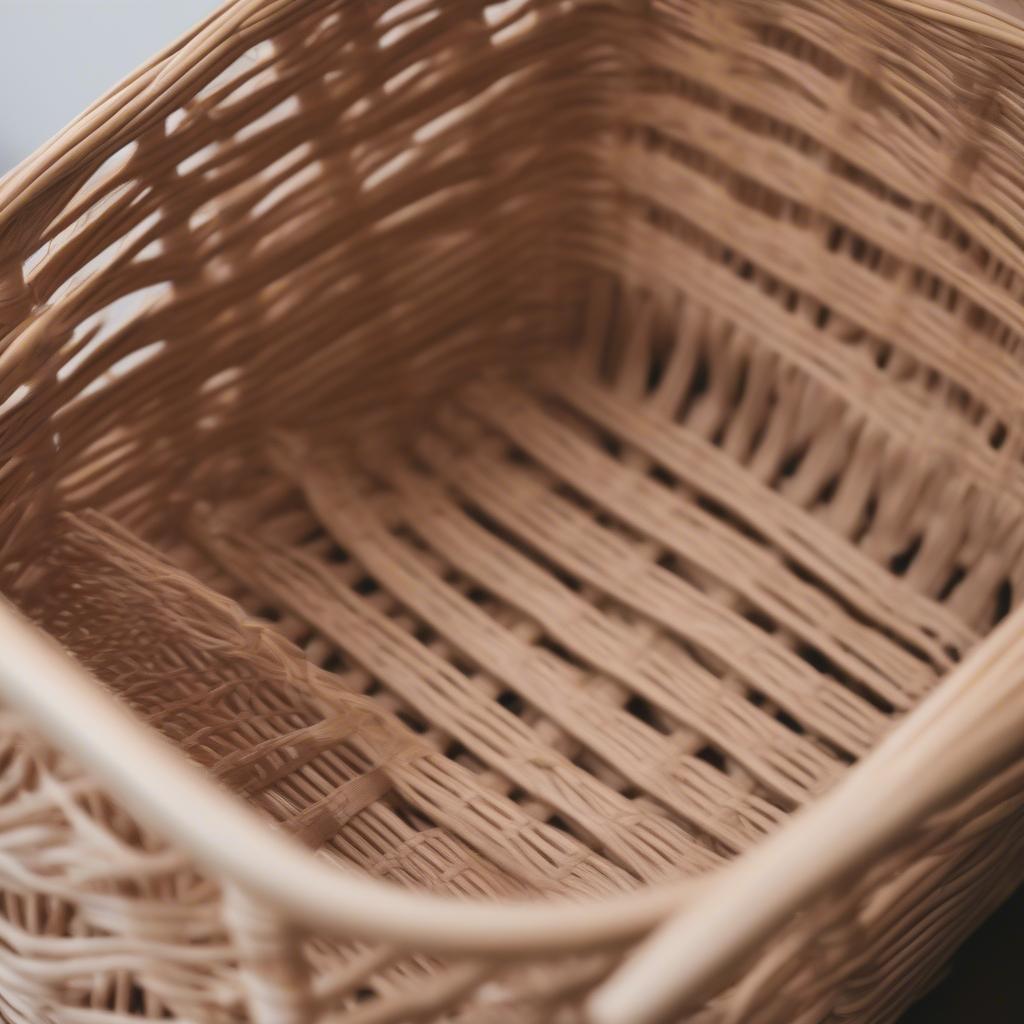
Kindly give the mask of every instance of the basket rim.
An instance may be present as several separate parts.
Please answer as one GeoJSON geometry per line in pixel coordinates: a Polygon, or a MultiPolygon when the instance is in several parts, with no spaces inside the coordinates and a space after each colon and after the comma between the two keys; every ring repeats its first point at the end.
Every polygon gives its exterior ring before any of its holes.
{"type": "Polygon", "coordinates": [[[228,886],[263,900],[283,922],[339,936],[387,942],[408,950],[478,957],[580,952],[621,947],[655,930],[655,953],[665,954],[660,929],[715,915],[717,904],[731,906],[752,892],[772,893],[734,923],[731,939],[716,954],[727,960],[766,915],[807,902],[858,864],[890,847],[918,823],[1007,765],[1024,747],[1024,700],[992,716],[993,700],[1002,700],[1024,652],[1024,605],[978,643],[952,672],[828,793],[795,815],[749,853],[702,877],[646,886],[615,896],[585,900],[473,901],[414,892],[327,862],[272,825],[187,759],[179,749],[132,714],[49,635],[0,598],[0,695],[5,705],[26,716],[45,738],[78,759],[140,820],[167,837],[228,886]],[[936,746],[941,753],[940,770],[922,771],[936,760],[936,746]]]}
{"type": "Polygon", "coordinates": [[[1024,6],[1019,16],[995,7],[987,0],[876,0],[881,4],[910,12],[922,17],[950,24],[1014,45],[1024,45],[1024,6]]]}
{"type": "Polygon", "coordinates": [[[687,902],[704,881],[685,879],[638,888],[615,896],[587,900],[473,901],[414,892],[327,862],[262,817],[190,761],[176,746],[136,717],[49,635],[0,597],[0,696],[5,706],[25,716],[47,741],[76,758],[137,818],[179,847],[223,882],[266,901],[287,923],[341,936],[383,941],[418,951],[483,956],[596,950],[620,946],[642,935],[687,902]]]}
{"type": "MultiPolygon", "coordinates": [[[[160,123],[160,116],[174,109],[176,94],[188,87],[193,67],[224,59],[224,50],[233,53],[232,61],[249,48],[250,38],[259,36],[260,14],[270,7],[279,19],[309,0],[224,0],[223,5],[119,82],[6,174],[0,176],[0,238],[18,214],[40,195],[55,187],[81,163],[83,149],[112,155],[117,148],[160,123]]],[[[1024,9],[1019,18],[982,0],[873,0],[879,4],[944,23],[1024,49],[1024,9]]]]}

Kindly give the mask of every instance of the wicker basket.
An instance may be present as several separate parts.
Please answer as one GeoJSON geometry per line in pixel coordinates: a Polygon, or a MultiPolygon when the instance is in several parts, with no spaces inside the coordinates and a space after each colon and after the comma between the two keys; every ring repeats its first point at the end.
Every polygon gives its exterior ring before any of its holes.
{"type": "Polygon", "coordinates": [[[990,7],[936,0],[456,1],[235,0],[100,101],[0,185],[0,585],[11,603],[0,606],[0,1019],[21,1024],[122,1024],[140,1018],[196,1024],[419,1021],[770,1024],[891,1021],[936,979],[954,947],[1024,878],[1024,611],[1016,611],[1024,585],[1024,248],[1024,27],[990,7]]]}

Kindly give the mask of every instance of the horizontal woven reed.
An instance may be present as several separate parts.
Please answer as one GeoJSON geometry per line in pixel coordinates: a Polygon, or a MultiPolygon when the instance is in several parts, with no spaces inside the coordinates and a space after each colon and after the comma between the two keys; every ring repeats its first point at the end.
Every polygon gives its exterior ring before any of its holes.
{"type": "MultiPolygon", "coordinates": [[[[537,0],[359,3],[336,0],[234,0],[115,89],[0,184],[0,585],[112,695],[213,780],[335,869],[464,902],[643,900],[650,885],[691,893],[825,797],[1020,604],[1024,575],[1022,199],[1024,184],[1024,27],[979,3],[816,0],[537,0]]],[[[207,865],[21,711],[0,711],[0,1018],[19,1024],[126,1024],[136,1018],[185,1022],[570,1022],[653,922],[552,951],[495,934],[477,950],[452,942],[387,943],[359,928],[321,934],[207,865]]],[[[808,903],[679,1018],[703,1024],[891,1022],[939,977],[954,948],[1024,877],[1024,783],[1020,766],[1001,771],[808,903]]]]}

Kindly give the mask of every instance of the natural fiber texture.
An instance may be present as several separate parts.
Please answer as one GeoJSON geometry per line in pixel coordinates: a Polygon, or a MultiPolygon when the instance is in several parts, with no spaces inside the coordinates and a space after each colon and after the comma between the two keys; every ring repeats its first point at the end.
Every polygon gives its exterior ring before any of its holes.
{"type": "MultiPolygon", "coordinates": [[[[663,880],[698,877],[739,856],[827,791],[1019,603],[1024,581],[1022,206],[1024,182],[1024,30],[973,5],[785,0],[347,4],[336,0],[237,0],[127,81],[0,185],[0,575],[6,592],[124,703],[217,780],[331,863],[410,888],[472,900],[609,898],[663,880]]],[[[589,991],[623,958],[623,943],[489,958],[469,947],[449,956],[308,932],[144,826],[23,716],[0,717],[0,1016],[20,1024],[121,1024],[137,1017],[195,1022],[576,1021],[589,991]]],[[[1024,780],[1015,768],[917,830],[905,844],[810,906],[688,1019],[702,1024],[892,1020],[936,979],[951,951],[1024,876],[1024,780]]]]}

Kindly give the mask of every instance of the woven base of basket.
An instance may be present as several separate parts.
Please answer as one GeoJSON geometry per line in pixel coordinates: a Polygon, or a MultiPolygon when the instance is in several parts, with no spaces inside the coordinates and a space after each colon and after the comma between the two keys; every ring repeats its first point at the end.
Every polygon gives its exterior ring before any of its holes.
{"type": "MultiPolygon", "coordinates": [[[[670,345],[652,307],[639,300],[624,313],[626,331],[609,333],[604,294],[573,365],[540,370],[530,385],[483,378],[458,393],[403,448],[356,459],[310,437],[280,437],[229,500],[197,503],[174,570],[154,551],[99,514],[71,518],[24,603],[87,667],[206,769],[327,857],[404,886],[483,899],[600,895],[707,870],[743,851],[830,785],[928,691],[1001,612],[1000,580],[974,538],[975,565],[963,566],[945,540],[944,500],[957,481],[887,463],[864,437],[846,429],[808,383],[774,379],[772,356],[720,333],[705,312],[683,309],[670,345]],[[864,474],[890,474],[883,491],[864,474]]],[[[309,998],[359,1020],[447,1019],[445,1007],[463,1004],[461,1021],[574,1020],[579,999],[615,962],[609,955],[530,966],[454,963],[364,946],[307,941],[294,965],[256,976],[238,968],[248,934],[274,950],[279,939],[236,923],[244,908],[138,828],[53,752],[8,743],[6,757],[39,779],[34,791],[6,809],[12,826],[46,820],[45,847],[94,878],[95,901],[67,883],[67,898],[36,863],[43,847],[33,842],[15,853],[25,876],[8,897],[4,936],[17,977],[54,950],[45,977],[3,992],[0,1010],[19,1023],[34,1005],[53,1006],[53,1020],[238,1020],[243,1007],[269,1007],[267,1021],[307,1020],[309,998]]],[[[1016,777],[989,786],[967,816],[932,823],[915,843],[815,911],[818,925],[789,933],[695,1021],[889,1021],[933,979],[956,942],[1011,889],[1024,847],[1016,777]],[[959,821],[981,822],[958,836],[959,821]]]]}

